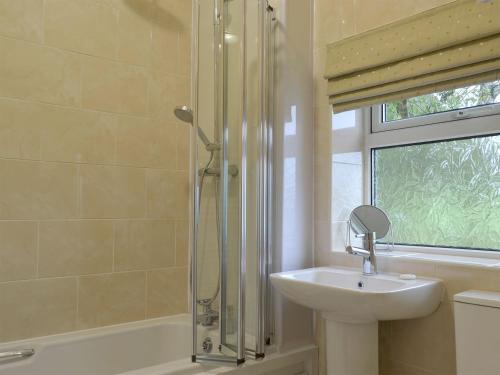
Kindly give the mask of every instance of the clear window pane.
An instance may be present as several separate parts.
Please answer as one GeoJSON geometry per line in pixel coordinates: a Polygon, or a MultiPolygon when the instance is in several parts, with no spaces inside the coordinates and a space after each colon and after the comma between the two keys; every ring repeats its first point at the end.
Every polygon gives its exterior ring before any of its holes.
{"type": "Polygon", "coordinates": [[[443,112],[468,108],[497,103],[500,103],[500,80],[469,86],[461,88],[435,93],[387,103],[383,105],[383,122],[388,122],[412,118],[443,112]]]}
{"type": "Polygon", "coordinates": [[[374,165],[372,180],[373,188],[373,203],[386,211],[393,225],[395,242],[400,244],[500,250],[500,134],[466,139],[377,149],[373,151],[374,165]]]}

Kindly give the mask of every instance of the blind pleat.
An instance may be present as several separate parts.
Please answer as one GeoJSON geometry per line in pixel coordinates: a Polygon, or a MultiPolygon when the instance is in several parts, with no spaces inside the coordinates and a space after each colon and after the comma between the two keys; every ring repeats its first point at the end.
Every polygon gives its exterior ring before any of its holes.
{"type": "Polygon", "coordinates": [[[436,92],[449,90],[469,85],[479,84],[481,83],[498,80],[500,79],[500,70],[485,73],[440,83],[439,85],[433,84],[418,87],[418,88],[389,93],[375,97],[366,98],[340,103],[333,103],[330,97],[330,104],[332,104],[334,112],[337,113],[367,106],[377,104],[387,103],[386,102],[399,100],[403,98],[408,98],[432,93],[436,92]]]}
{"type": "Polygon", "coordinates": [[[494,0],[489,3],[478,3],[473,0],[460,0],[455,2],[363,34],[332,44],[328,47],[327,66],[328,94],[335,111],[358,108],[360,104],[367,105],[380,103],[390,97],[394,100],[464,86],[471,82],[484,82],[484,77],[497,76],[500,69],[500,0],[494,0]]]}

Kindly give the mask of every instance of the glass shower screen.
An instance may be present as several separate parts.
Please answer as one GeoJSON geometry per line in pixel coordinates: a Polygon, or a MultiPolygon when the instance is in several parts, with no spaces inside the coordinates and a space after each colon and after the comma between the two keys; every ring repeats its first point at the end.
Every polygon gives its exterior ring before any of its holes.
{"type": "Polygon", "coordinates": [[[193,177],[195,181],[192,266],[193,360],[238,364],[249,358],[263,357],[265,342],[270,342],[266,319],[268,302],[267,284],[269,263],[271,186],[272,69],[270,27],[272,9],[266,1],[224,0],[198,0],[195,7],[194,126],[200,128],[213,141],[208,145],[192,136],[193,162],[193,177]]]}

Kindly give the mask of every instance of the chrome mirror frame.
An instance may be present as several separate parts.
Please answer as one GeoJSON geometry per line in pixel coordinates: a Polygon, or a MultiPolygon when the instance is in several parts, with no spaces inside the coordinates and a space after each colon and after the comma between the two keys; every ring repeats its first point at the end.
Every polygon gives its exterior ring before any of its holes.
{"type": "Polygon", "coordinates": [[[353,223],[353,214],[356,209],[363,207],[369,207],[377,210],[387,221],[388,229],[385,235],[379,238],[375,238],[375,244],[378,239],[387,238],[388,236],[391,240],[383,244],[387,245],[381,249],[380,245],[383,245],[379,243],[376,249],[380,251],[394,251],[394,243],[393,226],[387,214],[383,210],[378,207],[371,205],[361,205],[356,207],[352,210],[346,223],[347,228],[346,229],[345,247],[351,246],[351,232],[353,229],[352,221],[353,223]]]}

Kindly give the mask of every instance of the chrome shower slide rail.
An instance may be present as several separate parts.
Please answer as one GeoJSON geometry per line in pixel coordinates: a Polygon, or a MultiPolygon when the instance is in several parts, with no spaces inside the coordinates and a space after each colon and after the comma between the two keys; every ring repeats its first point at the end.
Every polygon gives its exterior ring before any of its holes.
{"type": "Polygon", "coordinates": [[[12,351],[10,351],[0,352],[0,361],[4,361],[16,359],[27,358],[32,356],[35,354],[35,350],[31,348],[29,349],[23,349],[12,351]]]}

